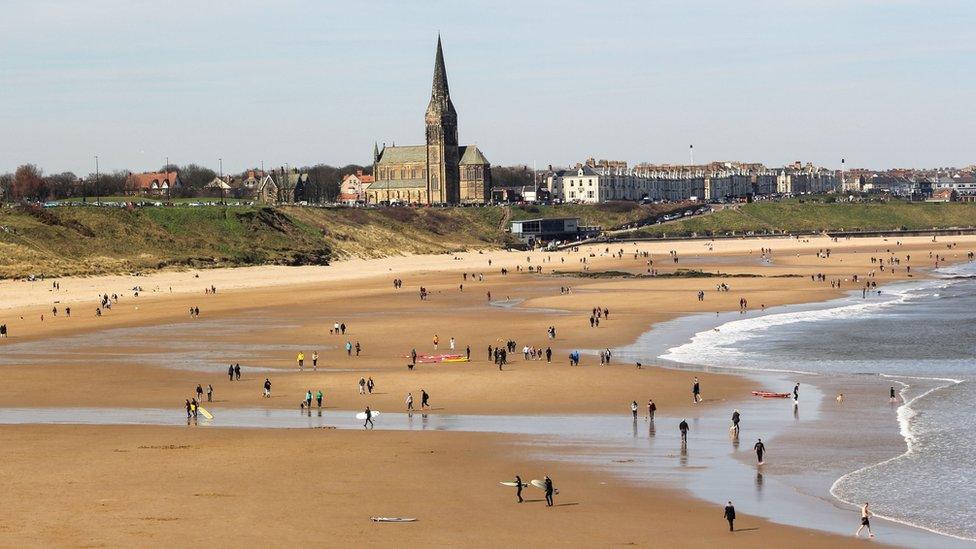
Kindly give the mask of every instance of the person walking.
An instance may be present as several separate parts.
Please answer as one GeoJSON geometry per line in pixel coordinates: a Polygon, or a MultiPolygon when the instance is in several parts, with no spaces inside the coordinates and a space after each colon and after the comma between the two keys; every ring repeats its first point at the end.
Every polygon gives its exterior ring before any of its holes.
{"type": "Polygon", "coordinates": [[[524,501],[521,494],[522,494],[523,483],[520,475],[515,475],[516,492],[517,502],[521,503],[524,501]]]}
{"type": "Polygon", "coordinates": [[[297,355],[297,363],[300,371],[303,371],[304,361],[304,357],[305,359],[304,353],[300,351],[297,355]]]}
{"type": "Polygon", "coordinates": [[[681,434],[681,443],[683,447],[687,445],[687,435],[689,428],[687,421],[683,419],[679,424],[679,430],[681,434]]]}
{"type": "Polygon", "coordinates": [[[412,412],[414,410],[412,393],[408,393],[405,398],[406,408],[408,412],[412,412]]]}
{"type": "Polygon", "coordinates": [[[855,533],[855,537],[859,537],[861,532],[865,527],[868,530],[869,538],[873,538],[875,537],[871,529],[870,524],[870,517],[874,515],[869,511],[869,503],[865,502],[861,507],[861,523],[859,527],[855,533]]]}
{"type": "Polygon", "coordinates": [[[453,352],[455,349],[455,338],[453,337],[452,336],[449,340],[449,346],[451,351],[453,352]]]}
{"type": "Polygon", "coordinates": [[[650,421],[653,421],[655,416],[656,409],[656,405],[651,398],[648,400],[647,409],[648,413],[646,418],[650,421]]]}
{"type": "Polygon", "coordinates": [[[639,408],[636,400],[634,400],[631,405],[631,409],[633,417],[633,420],[635,421],[637,420],[638,410],[639,408]]]}
{"type": "Polygon", "coordinates": [[[264,383],[264,397],[266,398],[270,398],[271,396],[271,388],[272,386],[270,381],[267,377],[264,383]]]}
{"type": "Polygon", "coordinates": [[[694,379],[692,391],[693,393],[693,403],[696,404],[702,401],[700,393],[700,384],[699,380],[696,376],[694,379]]]}
{"type": "Polygon", "coordinates": [[[547,347],[545,351],[545,354],[547,363],[551,363],[552,353],[551,347],[547,347]]]}
{"type": "Polygon", "coordinates": [[[367,387],[368,394],[372,394],[375,386],[375,384],[371,377],[369,377],[367,381],[366,387],[367,387]]]}
{"type": "Polygon", "coordinates": [[[728,521],[729,525],[729,531],[732,532],[734,531],[734,521],[736,517],[734,506],[730,500],[725,507],[724,512],[724,518],[728,521]]]}
{"type": "Polygon", "coordinates": [[[228,371],[229,380],[232,381],[234,380],[234,366],[229,364],[228,371]]]}
{"type": "Polygon", "coordinates": [[[316,399],[318,408],[321,409],[322,405],[323,397],[323,393],[321,389],[319,389],[316,394],[316,399]]]}
{"type": "Polygon", "coordinates": [[[368,428],[373,429],[374,425],[372,418],[372,413],[368,405],[365,409],[365,416],[364,429],[368,428]]]}
{"type": "Polygon", "coordinates": [[[241,376],[241,370],[238,362],[234,367],[234,372],[235,378],[236,380],[240,380],[241,376]]]}
{"type": "Polygon", "coordinates": [[[313,351],[312,357],[313,371],[317,371],[317,364],[319,356],[319,355],[317,350],[313,351]]]}
{"type": "Polygon", "coordinates": [[[545,496],[547,507],[553,507],[554,504],[553,499],[554,490],[552,480],[547,474],[544,481],[545,491],[545,496]]]}
{"type": "Polygon", "coordinates": [[[366,382],[365,378],[361,377],[359,381],[359,394],[361,395],[365,395],[366,393],[366,382]]]}
{"type": "Polygon", "coordinates": [[[760,437],[754,447],[756,452],[759,466],[764,464],[765,447],[760,437]]]}
{"type": "Polygon", "coordinates": [[[198,402],[202,402],[203,395],[204,391],[201,385],[198,384],[197,388],[196,389],[197,398],[198,402]]]}
{"type": "Polygon", "coordinates": [[[313,397],[312,393],[310,389],[308,389],[305,396],[305,400],[306,408],[310,410],[313,397]]]}
{"type": "Polygon", "coordinates": [[[212,384],[208,384],[208,386],[206,392],[207,398],[207,402],[212,402],[213,390],[212,384]]]}
{"type": "Polygon", "coordinates": [[[426,391],[422,389],[421,401],[421,406],[423,410],[429,409],[429,396],[427,392],[426,394],[426,391]]]}
{"type": "Polygon", "coordinates": [[[736,409],[734,409],[731,418],[732,425],[731,428],[732,436],[737,438],[739,434],[740,412],[736,409]]]}
{"type": "Polygon", "coordinates": [[[434,350],[438,350],[439,338],[437,334],[435,334],[432,341],[434,350]]]}
{"type": "Polygon", "coordinates": [[[353,347],[351,342],[347,341],[345,344],[345,349],[347,353],[347,356],[351,356],[353,347]]]}

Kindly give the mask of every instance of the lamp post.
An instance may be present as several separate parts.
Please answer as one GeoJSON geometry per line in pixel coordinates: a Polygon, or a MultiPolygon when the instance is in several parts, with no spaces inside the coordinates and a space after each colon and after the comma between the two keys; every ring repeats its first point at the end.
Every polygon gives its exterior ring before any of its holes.
{"type": "Polygon", "coordinates": [[[100,200],[99,195],[99,181],[100,177],[99,170],[99,158],[96,154],[94,158],[95,160],[96,175],[95,180],[95,192],[96,198],[95,202],[97,206],[100,200]]]}

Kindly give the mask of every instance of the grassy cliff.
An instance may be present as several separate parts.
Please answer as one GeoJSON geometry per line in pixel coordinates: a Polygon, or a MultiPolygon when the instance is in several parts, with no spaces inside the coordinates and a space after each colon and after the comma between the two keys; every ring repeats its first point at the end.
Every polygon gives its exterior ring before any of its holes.
{"type": "Polygon", "coordinates": [[[584,224],[612,226],[641,219],[658,212],[659,207],[609,204],[596,206],[452,208],[398,208],[370,209],[238,206],[115,208],[70,207],[46,208],[20,206],[0,208],[0,278],[22,277],[33,274],[50,276],[119,273],[185,266],[210,267],[267,264],[325,264],[331,259],[350,257],[383,257],[406,253],[447,253],[466,249],[506,246],[513,243],[506,231],[509,220],[534,217],[579,216],[584,224]]]}
{"type": "Polygon", "coordinates": [[[962,203],[912,203],[902,202],[868,203],[833,203],[785,201],[781,202],[761,202],[740,205],[707,215],[649,227],[641,230],[638,234],[648,236],[670,236],[782,232],[836,231],[922,229],[976,226],[976,204],[962,203]]]}

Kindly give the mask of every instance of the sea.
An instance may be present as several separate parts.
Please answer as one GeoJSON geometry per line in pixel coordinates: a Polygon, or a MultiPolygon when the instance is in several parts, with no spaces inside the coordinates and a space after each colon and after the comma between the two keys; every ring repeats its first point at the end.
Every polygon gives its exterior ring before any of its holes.
{"type": "MultiPolygon", "coordinates": [[[[699,332],[660,355],[664,360],[713,368],[804,376],[822,390],[820,409],[836,444],[826,450],[818,440],[819,460],[836,464],[828,493],[839,502],[854,505],[869,501],[876,516],[957,539],[976,540],[976,263],[971,262],[938,269],[934,278],[887,285],[863,298],[860,291],[846,297],[815,305],[783,308],[754,316],[745,316],[699,332]],[[875,440],[884,447],[845,456],[860,440],[875,440]],[[901,438],[877,436],[895,426],[901,438]],[[889,386],[899,394],[895,404],[888,400],[889,386]],[[835,399],[847,386],[851,392],[842,400],[835,399]]],[[[792,443],[803,445],[805,440],[797,435],[792,443]]]]}

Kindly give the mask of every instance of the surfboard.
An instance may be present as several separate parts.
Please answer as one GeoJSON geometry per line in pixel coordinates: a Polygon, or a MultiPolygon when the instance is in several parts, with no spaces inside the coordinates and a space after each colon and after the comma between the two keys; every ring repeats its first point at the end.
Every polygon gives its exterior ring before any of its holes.
{"type": "MultiPolygon", "coordinates": [[[[365,412],[361,412],[355,415],[356,419],[362,420],[366,420],[366,414],[365,412]]],[[[378,411],[371,411],[371,415],[372,419],[376,419],[380,414],[380,412],[378,411]]]]}
{"type": "MultiPolygon", "coordinates": [[[[545,481],[543,480],[531,480],[530,483],[533,486],[540,489],[545,490],[545,481]]],[[[553,490],[554,494],[558,494],[559,490],[554,487],[553,490]]]]}
{"type": "MultiPolygon", "coordinates": [[[[513,481],[504,481],[499,483],[502,484],[500,485],[511,487],[516,487],[517,483],[513,481]]],[[[529,484],[523,483],[522,482],[522,487],[527,487],[528,485],[529,484]]]]}
{"type": "Polygon", "coordinates": [[[405,522],[414,522],[418,520],[416,518],[400,517],[371,517],[372,522],[392,522],[396,523],[405,522]]]}
{"type": "Polygon", "coordinates": [[[203,415],[206,419],[211,420],[212,420],[214,416],[207,410],[201,406],[198,406],[198,410],[199,414],[203,415]]]}

